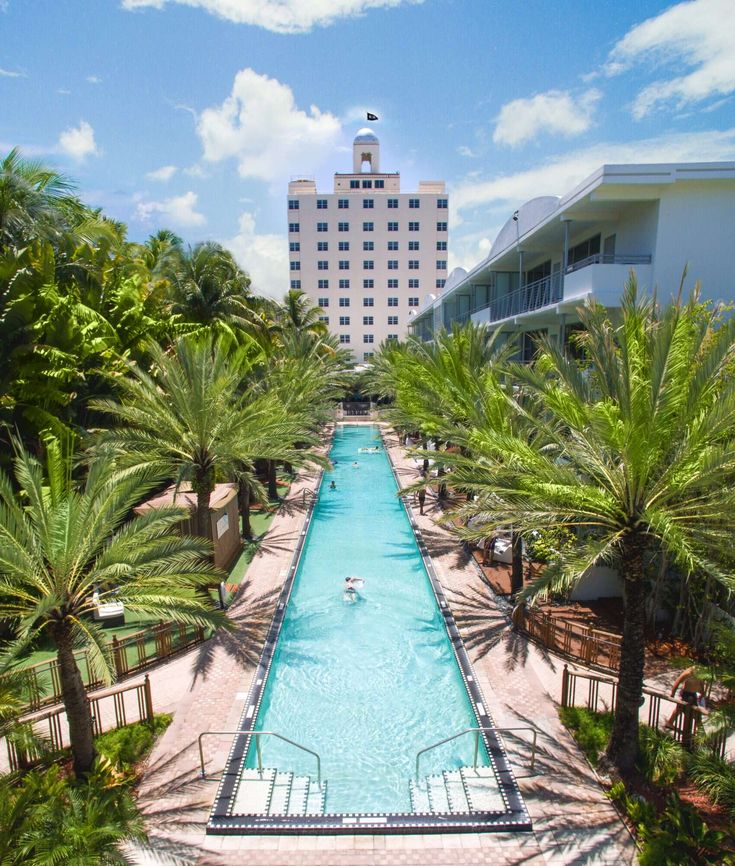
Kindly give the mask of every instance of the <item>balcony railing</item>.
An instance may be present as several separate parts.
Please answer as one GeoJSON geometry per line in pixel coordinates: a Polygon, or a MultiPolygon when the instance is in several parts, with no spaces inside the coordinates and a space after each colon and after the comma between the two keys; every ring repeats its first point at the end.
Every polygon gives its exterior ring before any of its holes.
{"type": "Polygon", "coordinates": [[[477,306],[473,313],[489,308],[489,322],[498,321],[516,315],[538,309],[561,300],[562,294],[561,276],[558,272],[535,281],[487,303],[477,306]]]}
{"type": "Polygon", "coordinates": [[[651,255],[616,255],[610,254],[596,253],[567,266],[566,273],[571,273],[591,265],[598,264],[646,265],[651,264],[652,259],[651,255]]]}

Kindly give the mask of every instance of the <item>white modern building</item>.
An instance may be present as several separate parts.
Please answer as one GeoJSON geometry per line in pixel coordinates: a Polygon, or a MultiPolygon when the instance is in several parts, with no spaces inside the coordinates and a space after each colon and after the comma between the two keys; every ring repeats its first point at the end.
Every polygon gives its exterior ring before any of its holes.
{"type": "Polygon", "coordinates": [[[333,193],[319,193],[313,179],[299,179],[289,182],[288,203],[290,287],[304,290],[322,309],[322,319],[358,361],[369,360],[382,340],[404,338],[407,332],[410,315],[416,312],[425,293],[443,290],[447,272],[448,200],[444,181],[421,181],[417,192],[401,193],[399,173],[380,172],[380,143],[370,129],[363,128],[354,139],[352,173],[335,173],[333,193]]]}
{"type": "Polygon", "coordinates": [[[735,301],[735,162],[715,163],[605,165],[563,197],[545,196],[532,199],[518,209],[500,230],[486,259],[467,272],[458,268],[450,274],[443,293],[428,300],[412,319],[411,332],[427,341],[437,329],[470,320],[517,334],[524,357],[533,354],[533,335],[543,333],[565,342],[579,321],[577,309],[592,298],[610,308],[619,307],[622,290],[632,268],[636,273],[639,285],[653,291],[662,302],[677,294],[685,266],[688,288],[700,281],[703,299],[735,301]]]}

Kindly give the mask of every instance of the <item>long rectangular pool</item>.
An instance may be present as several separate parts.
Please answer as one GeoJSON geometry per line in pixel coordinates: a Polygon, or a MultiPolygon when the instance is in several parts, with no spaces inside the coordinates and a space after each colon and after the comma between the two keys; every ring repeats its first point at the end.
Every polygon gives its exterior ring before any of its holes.
{"type": "MultiPolygon", "coordinates": [[[[481,703],[479,715],[468,694],[467,673],[461,670],[445,624],[448,611],[440,609],[406,510],[397,495],[396,481],[376,427],[364,425],[338,427],[330,454],[334,469],[324,473],[274,648],[263,671],[266,676],[257,701],[244,716],[244,730],[271,731],[307,747],[321,757],[321,778],[327,782],[324,812],[332,814],[412,813],[409,785],[419,750],[463,730],[491,724],[481,703]],[[344,592],[345,577],[354,575],[365,580],[353,601],[344,592]],[[381,448],[371,454],[363,449],[381,448]]],[[[261,737],[259,758],[254,739],[245,747],[234,743],[231,769],[265,767],[288,771],[296,776],[315,776],[314,756],[270,735],[261,737]]],[[[493,764],[483,738],[475,755],[476,739],[468,734],[423,755],[420,775],[441,774],[477,763],[493,764]]],[[[232,795],[227,813],[237,814],[232,795]]]]}

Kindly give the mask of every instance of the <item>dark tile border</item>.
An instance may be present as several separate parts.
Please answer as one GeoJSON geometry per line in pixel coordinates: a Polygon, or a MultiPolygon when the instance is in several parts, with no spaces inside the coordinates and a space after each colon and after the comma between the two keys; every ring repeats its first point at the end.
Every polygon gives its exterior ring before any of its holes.
{"type": "MultiPolygon", "coordinates": [[[[507,807],[504,811],[461,813],[363,813],[285,816],[232,815],[232,805],[251,740],[249,736],[237,736],[232,745],[206,828],[208,835],[279,834],[439,833],[444,832],[531,831],[531,822],[501,742],[494,732],[482,734],[486,749],[498,779],[501,795],[507,807]]],[[[305,519],[250,688],[238,729],[245,734],[254,728],[278,639],[311,522],[316,500],[313,496],[305,519]]],[[[411,527],[463,679],[479,727],[494,727],[450,607],[409,504],[400,497],[411,527]]],[[[384,439],[382,426],[374,424],[378,429],[398,490],[401,485],[384,439]]],[[[320,489],[324,477],[321,471],[316,490],[320,489]]],[[[351,426],[348,422],[339,426],[351,426]]]]}

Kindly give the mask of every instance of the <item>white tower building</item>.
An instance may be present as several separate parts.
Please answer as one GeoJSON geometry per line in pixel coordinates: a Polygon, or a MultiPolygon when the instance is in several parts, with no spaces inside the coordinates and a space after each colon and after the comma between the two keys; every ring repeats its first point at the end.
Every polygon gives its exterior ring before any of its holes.
{"type": "Polygon", "coordinates": [[[301,179],[289,182],[288,203],[290,287],[303,289],[322,310],[322,319],[358,361],[368,361],[382,340],[404,338],[412,317],[427,294],[443,290],[447,272],[448,200],[444,181],[420,181],[418,192],[400,192],[400,174],[380,172],[380,142],[370,129],[360,129],[353,142],[352,173],[335,173],[333,193],[318,193],[314,179],[301,179]]]}

